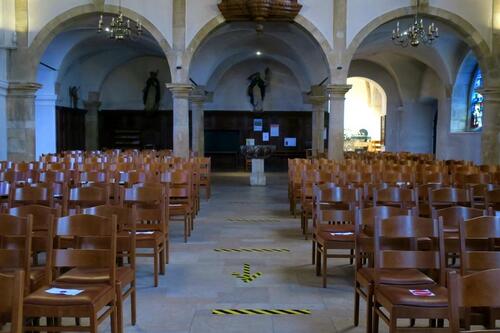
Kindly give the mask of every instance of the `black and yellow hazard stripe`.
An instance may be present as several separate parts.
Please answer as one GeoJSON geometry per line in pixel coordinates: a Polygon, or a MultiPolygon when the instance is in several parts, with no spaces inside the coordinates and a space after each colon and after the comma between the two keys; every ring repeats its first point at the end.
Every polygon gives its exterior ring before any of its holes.
{"type": "Polygon", "coordinates": [[[269,316],[276,315],[310,315],[312,310],[302,309],[216,309],[212,311],[212,314],[221,316],[228,315],[271,315],[269,316]]]}
{"type": "Polygon", "coordinates": [[[244,264],[242,274],[238,273],[232,273],[232,275],[239,279],[241,279],[244,283],[248,283],[253,281],[262,276],[262,274],[261,272],[257,272],[253,274],[251,274],[251,269],[249,264],[244,264]]]}
{"type": "Polygon", "coordinates": [[[245,252],[250,253],[281,253],[290,252],[290,250],[288,249],[265,248],[264,248],[217,248],[213,250],[216,252],[233,253],[231,252],[241,253],[245,252]]]}

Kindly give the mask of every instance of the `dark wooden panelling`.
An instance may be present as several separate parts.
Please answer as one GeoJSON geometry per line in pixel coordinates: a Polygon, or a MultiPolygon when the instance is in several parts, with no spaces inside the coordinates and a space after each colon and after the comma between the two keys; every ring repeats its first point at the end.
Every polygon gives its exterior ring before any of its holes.
{"type": "Polygon", "coordinates": [[[166,149],[170,149],[173,147],[172,140],[172,112],[168,111],[148,112],[144,111],[116,110],[105,110],[99,112],[99,146],[102,148],[136,148],[141,149],[145,148],[166,149]]]}
{"type": "Polygon", "coordinates": [[[86,111],[84,110],[75,109],[64,107],[56,107],[56,143],[58,151],[69,150],[81,150],[85,149],[85,117],[86,111]]]}

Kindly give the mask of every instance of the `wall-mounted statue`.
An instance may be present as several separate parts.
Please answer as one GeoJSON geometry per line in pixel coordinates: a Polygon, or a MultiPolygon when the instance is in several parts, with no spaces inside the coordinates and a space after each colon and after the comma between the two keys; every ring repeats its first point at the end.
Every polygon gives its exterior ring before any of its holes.
{"type": "Polygon", "coordinates": [[[79,88],[75,86],[70,86],[69,89],[69,94],[71,105],[71,106],[73,109],[77,109],[78,107],[78,103],[79,99],[78,92],[80,88],[79,88]]]}
{"type": "Polygon", "coordinates": [[[264,79],[262,77],[260,72],[255,73],[248,77],[250,83],[247,90],[247,93],[250,98],[250,102],[253,107],[253,111],[258,112],[263,111],[263,104],[265,97],[266,93],[266,89],[270,82],[270,69],[266,68],[265,72],[264,79]]]}
{"type": "Polygon", "coordinates": [[[158,111],[159,109],[161,97],[161,90],[160,83],[158,77],[159,69],[155,72],[150,72],[150,76],[146,82],[146,86],[143,90],[143,102],[145,107],[145,111],[158,111]]]}

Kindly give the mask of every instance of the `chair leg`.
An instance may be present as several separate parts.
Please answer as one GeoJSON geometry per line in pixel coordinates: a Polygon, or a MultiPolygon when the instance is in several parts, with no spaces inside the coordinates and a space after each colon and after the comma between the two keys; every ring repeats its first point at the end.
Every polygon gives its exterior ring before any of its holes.
{"type": "Polygon", "coordinates": [[[322,264],[322,282],[323,288],[327,288],[327,251],[326,247],[323,247],[322,264]]]}
{"type": "MultiPolygon", "coordinates": [[[[90,333],[96,333],[98,332],[98,328],[97,325],[98,325],[96,316],[97,314],[95,313],[91,315],[90,320],[89,327],[90,333]]],[[[111,330],[112,332],[116,332],[116,329],[114,329],[113,320],[112,318],[111,323],[111,330]]],[[[111,315],[113,316],[113,312],[111,315]]]]}
{"type": "Polygon", "coordinates": [[[159,252],[158,247],[155,246],[154,251],[154,287],[158,287],[158,282],[159,276],[158,278],[159,272],[159,252]]]}
{"type": "Polygon", "coordinates": [[[116,324],[118,333],[123,333],[124,331],[123,316],[123,302],[122,287],[121,282],[116,282],[116,324]]]}
{"type": "Polygon", "coordinates": [[[187,217],[185,214],[184,219],[184,242],[187,243],[188,233],[189,233],[188,228],[189,228],[188,223],[187,217]]]}
{"type": "Polygon", "coordinates": [[[308,240],[308,217],[306,214],[304,217],[304,230],[305,240],[308,240]]]}
{"type": "MultiPolygon", "coordinates": [[[[359,310],[360,300],[360,296],[357,290],[357,289],[359,286],[356,282],[355,288],[354,307],[354,326],[359,326],[359,310]]],[[[368,312],[368,309],[367,310],[368,312]]]]}
{"type": "Polygon", "coordinates": [[[353,265],[354,261],[354,249],[351,249],[350,252],[350,265],[353,265]]]}
{"type": "Polygon", "coordinates": [[[316,251],[316,243],[313,237],[312,244],[312,265],[315,265],[316,251]]]}
{"type": "Polygon", "coordinates": [[[367,292],[367,296],[366,317],[366,321],[367,333],[371,333],[373,330],[375,310],[373,301],[374,297],[374,287],[373,283],[368,284],[367,292]]]}
{"type": "Polygon", "coordinates": [[[316,258],[316,276],[320,276],[321,272],[321,255],[320,248],[319,244],[316,244],[316,254],[315,252],[316,258]]]}
{"type": "Polygon", "coordinates": [[[164,243],[162,248],[162,246],[159,246],[159,259],[160,265],[159,270],[161,275],[165,275],[165,251],[164,249],[165,245],[164,243]]]}
{"type": "MultiPolygon", "coordinates": [[[[117,314],[117,309],[116,304],[113,303],[112,306],[113,307],[112,311],[110,315],[111,327],[111,333],[123,333],[118,331],[117,314]]],[[[98,323],[96,318],[95,322],[96,328],[96,333],[97,331],[97,327],[98,323]]]]}
{"type": "Polygon", "coordinates": [[[137,311],[136,300],[136,285],[135,280],[131,282],[131,286],[132,290],[130,295],[131,309],[131,323],[134,327],[136,324],[136,316],[137,311]]]}
{"type": "Polygon", "coordinates": [[[379,317],[376,306],[375,304],[373,307],[373,315],[372,332],[374,333],[378,333],[379,331],[379,317]]]}

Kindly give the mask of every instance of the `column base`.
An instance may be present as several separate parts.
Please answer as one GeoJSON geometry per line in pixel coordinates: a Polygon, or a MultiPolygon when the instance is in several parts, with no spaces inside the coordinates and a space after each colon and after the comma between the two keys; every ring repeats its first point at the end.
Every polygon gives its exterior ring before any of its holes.
{"type": "Polygon", "coordinates": [[[264,159],[252,159],[252,172],[250,176],[250,185],[253,186],[266,186],[266,178],[264,170],[264,159]]]}

